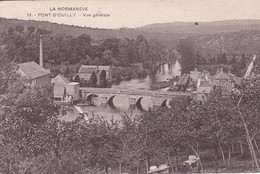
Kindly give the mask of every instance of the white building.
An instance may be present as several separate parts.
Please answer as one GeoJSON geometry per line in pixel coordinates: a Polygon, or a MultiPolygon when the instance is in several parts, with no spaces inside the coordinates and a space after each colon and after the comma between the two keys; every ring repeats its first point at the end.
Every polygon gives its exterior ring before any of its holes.
{"type": "Polygon", "coordinates": [[[80,99],[79,92],[79,83],[75,82],[69,82],[66,78],[59,74],[54,79],[53,78],[51,82],[53,86],[54,92],[54,99],[57,101],[63,101],[67,102],[79,100],[80,99]]]}

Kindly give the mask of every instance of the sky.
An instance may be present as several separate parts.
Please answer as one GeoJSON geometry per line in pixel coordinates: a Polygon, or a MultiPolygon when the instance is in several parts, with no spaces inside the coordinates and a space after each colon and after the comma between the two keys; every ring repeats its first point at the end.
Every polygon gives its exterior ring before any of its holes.
{"type": "Polygon", "coordinates": [[[21,19],[28,20],[33,20],[48,21],[63,24],[83,26],[95,28],[123,28],[121,27],[133,28],[155,23],[164,23],[180,21],[188,22],[217,21],[235,19],[260,19],[260,0],[95,0],[73,1],[65,0],[61,1],[55,0],[57,1],[0,1],[0,17],[21,19]],[[82,11],[58,10],[58,7],[81,7],[88,10],[82,11]],[[91,15],[87,17],[84,17],[84,13],[85,14],[91,15]],[[95,17],[97,13],[100,15],[95,17]]]}

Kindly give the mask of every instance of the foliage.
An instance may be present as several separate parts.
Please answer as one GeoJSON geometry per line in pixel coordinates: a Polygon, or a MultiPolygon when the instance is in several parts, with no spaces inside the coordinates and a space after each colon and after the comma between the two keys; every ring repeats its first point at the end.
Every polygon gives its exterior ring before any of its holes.
{"type": "Polygon", "coordinates": [[[242,68],[243,70],[246,66],[245,54],[243,52],[240,65],[241,70],[242,68]]]}
{"type": "Polygon", "coordinates": [[[109,82],[107,82],[106,71],[104,70],[102,70],[100,74],[100,86],[104,88],[107,87],[107,83],[109,82]]]}
{"type": "Polygon", "coordinates": [[[197,56],[196,51],[194,47],[194,45],[192,41],[188,39],[182,39],[177,46],[177,49],[178,51],[182,57],[180,61],[182,68],[182,73],[188,73],[193,70],[195,69],[197,60],[197,56]]]}
{"type": "MultiPolygon", "coordinates": [[[[58,34],[48,30],[33,27],[28,25],[26,33],[23,26],[19,25],[14,28],[16,29],[10,28],[7,34],[1,33],[0,41],[5,45],[6,55],[11,61],[11,57],[17,57],[17,61],[20,62],[33,61],[38,62],[39,44],[39,35],[43,35],[43,45],[44,59],[45,63],[49,63],[58,65],[67,62],[70,64],[78,64],[76,63],[95,65],[113,65],[128,66],[132,63],[145,63],[149,62],[149,52],[156,51],[156,54],[161,53],[165,47],[161,47],[156,50],[148,48],[153,47],[154,43],[148,41],[145,37],[140,35],[135,39],[124,39],[110,38],[96,44],[91,45],[94,42],[89,35],[83,34],[77,37],[73,37],[63,34],[58,34]]],[[[163,55],[159,55],[160,57],[164,57],[163,55]]]]}
{"type": "Polygon", "coordinates": [[[97,85],[97,76],[95,71],[93,71],[90,77],[90,84],[93,88],[94,87],[97,85]]]}

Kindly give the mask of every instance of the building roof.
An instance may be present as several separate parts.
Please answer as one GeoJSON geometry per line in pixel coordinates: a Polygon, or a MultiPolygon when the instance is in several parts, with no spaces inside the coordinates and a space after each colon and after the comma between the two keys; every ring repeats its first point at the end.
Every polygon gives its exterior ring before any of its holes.
{"type": "Polygon", "coordinates": [[[54,98],[61,97],[63,97],[65,94],[66,90],[63,84],[55,84],[54,87],[54,98]]]}
{"type": "Polygon", "coordinates": [[[213,76],[214,79],[221,80],[230,80],[231,79],[227,74],[222,71],[219,72],[213,76]]]}
{"type": "Polygon", "coordinates": [[[207,81],[203,80],[200,82],[200,87],[212,87],[211,83],[209,82],[211,81],[207,81]]]}
{"type": "Polygon", "coordinates": [[[98,68],[101,72],[102,70],[109,71],[110,70],[110,66],[98,66],[98,68]]]}
{"type": "Polygon", "coordinates": [[[192,70],[190,73],[190,78],[193,80],[197,80],[199,76],[201,73],[201,72],[196,69],[198,68],[195,68],[193,72],[192,70]]]}
{"type": "Polygon", "coordinates": [[[65,85],[70,86],[79,85],[79,83],[77,82],[69,82],[69,83],[65,85]]]}
{"type": "Polygon", "coordinates": [[[93,74],[91,73],[96,72],[97,68],[96,66],[81,66],[79,69],[78,73],[93,74]]]}
{"type": "Polygon", "coordinates": [[[211,78],[210,74],[207,70],[203,70],[201,74],[200,74],[198,78],[205,79],[210,79],[211,78]]]}
{"type": "Polygon", "coordinates": [[[56,77],[51,80],[51,83],[58,84],[64,84],[64,85],[70,82],[68,81],[70,80],[68,80],[63,76],[60,74],[59,73],[56,77]]]}
{"type": "Polygon", "coordinates": [[[176,85],[187,85],[189,81],[190,74],[189,74],[186,73],[182,75],[178,81],[176,85]]]}
{"type": "Polygon", "coordinates": [[[208,93],[209,95],[210,91],[211,93],[212,87],[200,87],[197,89],[197,93],[208,93]]]}
{"type": "Polygon", "coordinates": [[[89,65],[82,65],[79,69],[78,73],[92,74],[94,70],[95,73],[97,70],[101,71],[103,70],[108,71],[110,70],[110,66],[103,66],[89,65]]]}
{"type": "Polygon", "coordinates": [[[32,61],[33,62],[29,62],[18,64],[20,70],[24,72],[29,79],[33,79],[44,76],[51,74],[50,71],[47,70],[42,67],[38,64],[32,61]]]}

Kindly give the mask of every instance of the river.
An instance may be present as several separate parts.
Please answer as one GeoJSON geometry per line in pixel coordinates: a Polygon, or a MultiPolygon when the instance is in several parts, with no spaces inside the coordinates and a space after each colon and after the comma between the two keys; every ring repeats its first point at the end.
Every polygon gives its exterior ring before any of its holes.
{"type": "MultiPolygon", "coordinates": [[[[112,117],[116,120],[120,120],[122,114],[126,114],[135,116],[141,114],[141,111],[137,110],[138,109],[133,110],[129,110],[129,99],[121,96],[114,96],[116,97],[112,100],[116,108],[115,109],[108,107],[110,106],[105,107],[101,107],[101,101],[99,97],[95,97],[93,98],[94,106],[81,106],[81,109],[89,115],[93,115],[91,114],[102,116],[109,121],[112,117]]],[[[181,74],[181,69],[180,64],[177,60],[174,65],[169,66],[168,64],[164,64],[160,71],[156,72],[155,78],[157,82],[166,81],[176,76],[180,76],[181,74]]],[[[113,88],[126,89],[141,89],[150,90],[151,79],[148,77],[144,79],[133,79],[129,81],[122,81],[119,85],[115,85],[111,87],[113,88]]],[[[143,97],[142,101],[141,99],[141,104],[144,110],[147,110],[152,107],[152,103],[148,97],[143,97]]],[[[62,118],[65,120],[71,121],[77,117],[72,110],[68,110],[67,115],[62,118]]]]}

